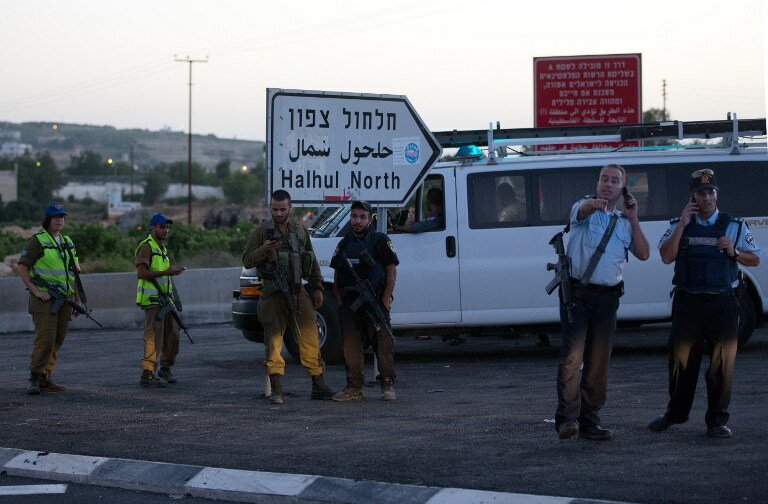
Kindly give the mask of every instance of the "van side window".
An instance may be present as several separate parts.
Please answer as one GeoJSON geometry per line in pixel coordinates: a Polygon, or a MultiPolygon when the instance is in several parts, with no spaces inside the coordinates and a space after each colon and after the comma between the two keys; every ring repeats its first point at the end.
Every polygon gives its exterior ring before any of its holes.
{"type": "Polygon", "coordinates": [[[530,223],[528,207],[528,199],[526,187],[527,174],[521,174],[521,172],[500,172],[502,173],[479,174],[468,175],[469,226],[474,229],[511,227],[528,225],[530,223]]]}
{"type": "MultiPolygon", "coordinates": [[[[404,207],[389,210],[389,219],[387,227],[391,229],[393,225],[407,228],[407,232],[416,233],[445,230],[444,180],[443,175],[433,174],[427,177],[421,186],[404,207]]],[[[403,232],[404,229],[392,231],[396,233],[403,232]]]]}

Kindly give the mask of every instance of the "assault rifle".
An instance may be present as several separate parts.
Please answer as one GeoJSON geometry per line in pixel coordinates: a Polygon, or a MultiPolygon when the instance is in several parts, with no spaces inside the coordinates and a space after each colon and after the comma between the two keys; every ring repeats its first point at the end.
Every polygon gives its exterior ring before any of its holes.
{"type": "Polygon", "coordinates": [[[47,282],[40,277],[36,276],[31,279],[32,283],[37,286],[45,288],[54,300],[50,310],[50,314],[58,314],[59,311],[64,304],[68,305],[75,311],[81,314],[98,325],[99,327],[103,328],[102,324],[100,323],[90,315],[92,310],[85,307],[70,299],[66,292],[58,286],[47,282]]]}
{"type": "Polygon", "coordinates": [[[377,332],[383,331],[389,338],[394,338],[389,323],[372,286],[368,279],[362,279],[357,273],[349,258],[342,249],[340,253],[344,263],[354,279],[356,283],[355,287],[347,288],[359,294],[357,298],[349,307],[355,313],[362,307],[377,332]]]}
{"type": "MultiPolygon", "coordinates": [[[[278,258],[272,264],[271,280],[276,289],[281,292],[289,314],[289,320],[293,326],[291,328],[297,341],[301,337],[301,333],[298,318],[298,297],[300,293],[301,284],[296,284],[293,288],[289,285],[285,269],[280,263],[278,258]]],[[[266,237],[268,241],[274,240],[274,228],[267,230],[266,237]]],[[[294,267],[299,267],[299,265],[294,265],[294,267]]]]}
{"type": "Polygon", "coordinates": [[[555,289],[559,287],[561,300],[567,312],[568,321],[573,322],[571,309],[576,305],[573,301],[570,278],[571,268],[571,260],[566,254],[563,242],[563,230],[553,236],[549,243],[553,246],[558,257],[557,263],[547,263],[547,271],[555,270],[555,277],[546,287],[547,294],[550,295],[555,289]]]}
{"type": "Polygon", "coordinates": [[[169,297],[161,288],[155,277],[149,280],[157,290],[158,292],[157,300],[160,306],[160,308],[154,318],[159,321],[164,319],[164,318],[169,312],[173,318],[186,335],[192,344],[195,344],[189,333],[186,325],[183,321],[179,312],[176,307],[174,300],[169,297]]]}

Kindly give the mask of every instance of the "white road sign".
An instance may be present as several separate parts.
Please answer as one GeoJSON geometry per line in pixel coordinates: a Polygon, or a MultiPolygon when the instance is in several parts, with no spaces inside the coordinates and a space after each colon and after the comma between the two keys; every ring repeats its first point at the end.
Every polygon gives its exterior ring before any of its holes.
{"type": "Polygon", "coordinates": [[[440,157],[442,149],[405,96],[343,93],[316,91],[267,89],[267,188],[269,192],[279,189],[288,190],[294,204],[325,204],[350,200],[365,200],[381,206],[393,206],[403,204],[420,183],[429,168],[440,157]]]}

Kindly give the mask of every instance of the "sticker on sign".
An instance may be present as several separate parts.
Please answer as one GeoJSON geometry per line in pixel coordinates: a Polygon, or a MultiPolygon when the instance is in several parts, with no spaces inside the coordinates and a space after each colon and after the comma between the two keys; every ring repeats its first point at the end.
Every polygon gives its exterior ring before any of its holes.
{"type": "Polygon", "coordinates": [[[404,203],[424,178],[428,170],[441,155],[442,149],[405,96],[276,89],[267,89],[267,193],[280,189],[288,190],[295,205],[313,205],[364,199],[379,206],[395,206],[404,203]]]}

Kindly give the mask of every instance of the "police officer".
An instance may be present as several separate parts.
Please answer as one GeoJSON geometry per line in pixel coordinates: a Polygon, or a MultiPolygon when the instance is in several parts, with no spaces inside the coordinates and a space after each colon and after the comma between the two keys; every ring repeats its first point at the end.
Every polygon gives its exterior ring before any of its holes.
{"type": "Polygon", "coordinates": [[[265,367],[270,380],[271,393],[270,403],[283,404],[281,378],[285,371],[285,362],[281,355],[284,333],[292,318],[283,293],[278,290],[271,279],[275,273],[275,262],[279,261],[284,269],[287,282],[291,288],[292,302],[298,322],[299,332],[296,336],[302,365],[306,368],[312,380],[311,400],[330,400],[334,393],[324,382],[324,362],[320,354],[315,310],[323,304],[322,276],[313,250],[308,231],[289,215],[292,208],[290,194],[284,190],[277,190],[272,194],[270,204],[271,219],[257,227],[252,234],[243,257],[243,263],[246,268],[256,268],[264,281],[262,294],[259,301],[257,315],[264,328],[266,348],[265,367]],[[309,288],[313,292],[312,301],[301,285],[302,279],[307,279],[309,288]]]}
{"type": "Polygon", "coordinates": [[[669,401],[666,413],[649,423],[649,429],[657,432],[667,430],[671,425],[687,421],[694,397],[704,345],[711,349],[710,364],[706,376],[708,408],[705,417],[708,437],[728,438],[732,434],[726,424],[729,418],[728,407],[731,398],[732,376],[738,341],[738,324],[739,304],[734,292],[739,283],[738,266],[758,266],[760,251],[746,223],[720,211],[717,207],[718,189],[713,170],[695,170],[690,179],[691,200],[685,205],[680,218],[674,219],[658,245],[664,264],[675,262],[674,277],[673,321],[669,344],[669,401]]]}
{"type": "Polygon", "coordinates": [[[573,205],[570,215],[571,234],[567,247],[567,254],[571,260],[572,289],[575,305],[571,310],[572,320],[568,321],[568,311],[561,301],[560,308],[562,339],[557,376],[558,405],[555,418],[555,426],[561,440],[577,435],[590,440],[612,440],[614,433],[601,427],[598,412],[605,403],[608,366],[616,324],[616,314],[623,291],[622,275],[628,251],[643,262],[649,258],[649,244],[640,227],[636,199],[629,193],[624,198],[626,212],[622,213],[615,209],[625,187],[626,175],[624,168],[616,164],[609,164],[601,169],[597,186],[597,195],[580,200],[573,205]]]}
{"type": "Polygon", "coordinates": [[[57,313],[50,312],[54,302],[46,287],[35,283],[38,278],[63,290],[79,304],[80,299],[75,280],[75,272],[79,270],[77,254],[72,240],[61,232],[67,215],[63,205],[53,201],[46,209],[42,224],[43,230],[29,239],[24,246],[18,263],[20,278],[30,293],[28,310],[32,317],[36,334],[29,368],[30,378],[26,394],[37,395],[42,392],[64,392],[66,388],[53,382],[51,378],[51,374],[57,362],[57,356],[65,338],[71,316],[80,315],[66,304],[62,305],[57,313]]]}
{"type": "Polygon", "coordinates": [[[364,201],[356,201],[351,205],[350,221],[351,229],[339,243],[330,264],[334,270],[334,296],[342,329],[343,349],[346,367],[347,386],[332,398],[336,401],[350,401],[363,399],[363,386],[364,342],[370,342],[377,357],[382,400],[392,400],[396,398],[393,384],[396,376],[393,365],[394,357],[394,341],[390,332],[375,329],[374,323],[367,317],[364,306],[353,312],[351,307],[359,294],[353,290],[357,283],[343,256],[348,258],[359,278],[369,281],[388,320],[396,276],[396,267],[399,261],[388,236],[373,229],[371,205],[364,201]]]}
{"type": "Polygon", "coordinates": [[[156,320],[155,316],[160,308],[157,289],[151,280],[155,279],[160,288],[170,299],[174,299],[174,286],[171,277],[181,274],[185,269],[171,265],[165,244],[173,221],[161,213],[152,216],[150,220],[150,234],[138,246],[135,252],[135,259],[138,281],[136,304],[144,311],[145,329],[143,337],[144,343],[144,352],[141,361],[142,374],[140,380],[140,386],[145,388],[166,387],[169,383],[174,384],[178,382],[171,370],[179,351],[179,328],[171,313],[166,313],[162,320],[156,320]],[[155,375],[155,371],[159,356],[161,366],[155,375]]]}

